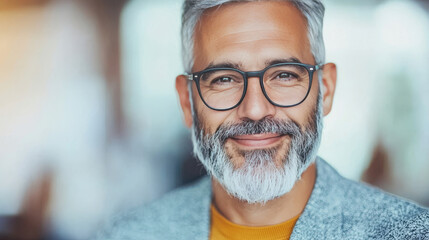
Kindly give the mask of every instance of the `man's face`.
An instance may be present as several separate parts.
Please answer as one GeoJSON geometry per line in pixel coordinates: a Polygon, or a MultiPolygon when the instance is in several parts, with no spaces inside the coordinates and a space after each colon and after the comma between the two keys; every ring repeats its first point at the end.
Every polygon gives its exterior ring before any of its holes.
{"type": "MultiPolygon", "coordinates": [[[[296,158],[295,161],[306,161],[305,168],[311,159],[299,159],[314,157],[313,147],[317,149],[320,138],[317,126],[321,124],[322,104],[319,93],[319,86],[316,73],[307,99],[297,107],[281,108],[273,105],[264,97],[258,78],[249,78],[246,95],[242,103],[236,108],[226,111],[215,111],[206,107],[198,95],[195,84],[192,84],[193,109],[185,106],[182,100],[182,107],[189,122],[189,110],[193,111],[193,118],[195,151],[208,170],[234,197],[238,195],[226,181],[244,180],[243,175],[234,180],[230,177],[237,171],[252,178],[254,182],[247,181],[247,190],[256,192],[248,189],[262,181],[269,181],[273,184],[280,184],[283,180],[272,182],[271,175],[276,173],[290,176],[290,184],[279,191],[284,193],[290,190],[303,169],[290,170],[300,166],[286,166],[292,164],[291,158],[296,158]],[[266,172],[267,178],[259,176],[260,172],[266,172]],[[228,168],[230,168],[230,176],[225,177],[228,168]],[[290,150],[295,145],[294,155],[290,150]],[[301,139],[294,140],[300,133],[301,139]],[[228,131],[236,134],[228,135],[228,131]],[[305,143],[312,145],[304,147],[305,143]],[[300,150],[305,153],[295,153],[300,150]],[[226,168],[221,170],[212,168],[226,168]]],[[[307,64],[315,65],[307,35],[306,20],[294,6],[286,2],[267,1],[263,2],[232,3],[205,11],[195,30],[194,65],[192,71],[197,72],[214,65],[233,65],[244,71],[258,71],[268,66],[270,62],[289,60],[293,58],[307,64]]],[[[252,202],[263,202],[279,196],[249,200],[242,196],[237,196],[252,202]]],[[[259,188],[267,188],[266,184],[259,188]]],[[[234,185],[240,185],[239,181],[234,185]]]]}
{"type": "MultiPolygon", "coordinates": [[[[242,71],[257,71],[267,67],[266,63],[277,60],[296,58],[306,64],[314,64],[307,35],[306,21],[298,10],[288,3],[272,1],[274,2],[257,2],[229,4],[206,11],[196,28],[194,53],[195,63],[192,72],[200,71],[212,64],[232,63],[241,67],[242,71]]],[[[318,82],[314,81],[309,97],[300,105],[290,108],[281,108],[273,106],[264,96],[257,78],[249,78],[248,88],[244,101],[235,109],[223,112],[211,110],[204,105],[198,96],[195,85],[193,84],[194,106],[199,119],[207,133],[213,134],[223,123],[238,123],[246,119],[257,121],[265,118],[290,119],[304,126],[316,104],[318,89],[318,82]]],[[[248,150],[266,148],[280,145],[284,145],[283,151],[286,151],[290,140],[288,136],[282,136],[271,140],[263,141],[241,141],[229,138],[225,144],[225,148],[233,155],[232,150],[248,150]]],[[[243,164],[244,159],[238,157],[232,159],[236,168],[243,164]]]]}

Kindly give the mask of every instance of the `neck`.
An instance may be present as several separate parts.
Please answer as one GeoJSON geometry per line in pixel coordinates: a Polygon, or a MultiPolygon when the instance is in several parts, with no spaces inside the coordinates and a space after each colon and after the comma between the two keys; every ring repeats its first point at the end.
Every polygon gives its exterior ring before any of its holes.
{"type": "Polygon", "coordinates": [[[250,204],[246,202],[230,196],[220,184],[214,179],[212,179],[213,193],[213,204],[222,215],[230,221],[237,224],[247,226],[263,226],[279,224],[288,220],[302,213],[310,196],[315,183],[316,175],[316,164],[312,163],[302,174],[301,179],[297,181],[291,191],[280,197],[267,202],[266,204],[250,204]]]}

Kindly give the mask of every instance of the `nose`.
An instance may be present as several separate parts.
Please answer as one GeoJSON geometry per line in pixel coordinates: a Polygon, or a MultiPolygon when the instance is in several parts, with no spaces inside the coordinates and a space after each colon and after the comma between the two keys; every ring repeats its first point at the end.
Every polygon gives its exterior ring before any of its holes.
{"type": "Polygon", "coordinates": [[[266,117],[274,117],[276,111],[276,107],[270,103],[263,93],[258,77],[248,77],[248,84],[246,94],[242,102],[238,107],[238,117],[241,119],[249,119],[255,121],[261,120],[266,117]]]}

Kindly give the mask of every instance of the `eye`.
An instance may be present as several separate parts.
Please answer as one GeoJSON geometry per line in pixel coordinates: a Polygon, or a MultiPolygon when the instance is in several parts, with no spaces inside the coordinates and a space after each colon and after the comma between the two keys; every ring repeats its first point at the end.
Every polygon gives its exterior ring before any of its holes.
{"type": "Polygon", "coordinates": [[[221,76],[216,78],[211,81],[211,85],[219,84],[223,85],[221,84],[229,84],[238,83],[238,81],[234,78],[227,76],[221,76]]]}
{"type": "Polygon", "coordinates": [[[223,83],[232,82],[233,80],[232,78],[228,77],[221,77],[216,79],[215,78],[214,82],[219,82],[223,83]]]}
{"type": "Polygon", "coordinates": [[[295,74],[288,72],[282,72],[275,77],[276,80],[285,81],[289,81],[296,80],[297,78],[295,74]]]}

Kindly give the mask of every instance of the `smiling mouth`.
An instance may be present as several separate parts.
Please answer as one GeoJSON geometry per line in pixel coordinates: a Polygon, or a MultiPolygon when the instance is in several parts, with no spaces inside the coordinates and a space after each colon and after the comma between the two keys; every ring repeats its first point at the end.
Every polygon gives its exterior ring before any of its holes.
{"type": "Polygon", "coordinates": [[[233,142],[240,146],[245,148],[258,149],[267,148],[271,147],[275,145],[280,141],[282,140],[285,135],[270,133],[265,134],[245,135],[243,135],[235,136],[230,138],[233,142]]]}

